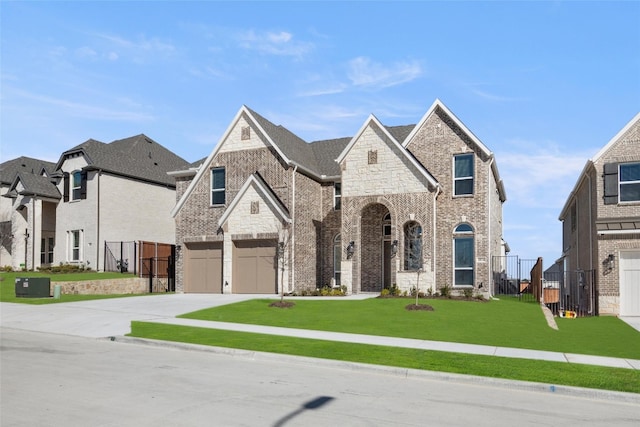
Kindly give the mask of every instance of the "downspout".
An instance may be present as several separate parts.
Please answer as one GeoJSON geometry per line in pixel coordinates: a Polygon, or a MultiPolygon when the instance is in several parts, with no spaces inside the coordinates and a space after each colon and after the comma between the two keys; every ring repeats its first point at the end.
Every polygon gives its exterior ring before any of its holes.
{"type": "Polygon", "coordinates": [[[295,228],[295,224],[296,188],[295,184],[296,182],[296,175],[298,167],[299,166],[295,165],[293,170],[292,179],[292,202],[291,235],[291,279],[289,289],[289,293],[291,293],[295,287],[295,228]]]}
{"type": "MultiPolygon", "coordinates": [[[[96,193],[97,200],[97,213],[96,236],[96,271],[99,271],[100,255],[100,246],[101,248],[100,239],[100,183],[101,169],[97,169],[97,195],[96,193]]],[[[105,264],[103,260],[103,269],[104,271],[105,264]]]]}
{"type": "MultiPolygon", "coordinates": [[[[491,258],[492,250],[491,240],[492,234],[492,217],[491,204],[493,193],[491,185],[492,168],[494,161],[493,154],[489,162],[487,179],[488,199],[488,225],[489,229],[487,234],[488,236],[488,258],[491,258]]],[[[488,270],[487,272],[488,276],[487,286],[491,289],[491,269],[492,259],[487,259],[486,262],[487,262],[488,270]]]]}
{"type": "Polygon", "coordinates": [[[436,218],[437,220],[436,210],[437,206],[436,202],[438,195],[442,192],[440,185],[438,184],[435,191],[433,199],[432,218],[433,236],[432,240],[433,264],[433,275],[434,293],[437,288],[436,279],[437,281],[437,243],[437,235],[436,237],[437,229],[437,225],[436,218]]]}
{"type": "Polygon", "coordinates": [[[32,198],[32,230],[31,234],[32,250],[32,259],[31,257],[32,265],[32,270],[35,270],[35,195],[33,195],[32,198]]]}

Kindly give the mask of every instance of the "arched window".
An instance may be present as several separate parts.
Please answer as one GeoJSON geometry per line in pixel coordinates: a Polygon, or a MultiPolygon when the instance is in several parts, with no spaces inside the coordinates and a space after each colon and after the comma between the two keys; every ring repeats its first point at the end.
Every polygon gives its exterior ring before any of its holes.
{"type": "Polygon", "coordinates": [[[404,229],[404,270],[419,270],[422,266],[422,228],[420,224],[414,221],[412,221],[405,224],[404,229]]]}
{"type": "Polygon", "coordinates": [[[337,234],[334,238],[333,247],[333,261],[334,259],[333,266],[334,266],[333,277],[335,279],[335,283],[338,287],[341,283],[341,262],[342,254],[341,239],[341,235],[337,234]]]}
{"type": "Polygon", "coordinates": [[[474,282],[474,232],[471,225],[464,223],[459,225],[455,228],[453,237],[454,249],[454,286],[473,286],[474,282]]]}
{"type": "Polygon", "coordinates": [[[388,213],[383,217],[382,226],[383,230],[382,231],[384,240],[386,241],[391,240],[392,229],[391,226],[391,217],[389,213],[388,213]]]}

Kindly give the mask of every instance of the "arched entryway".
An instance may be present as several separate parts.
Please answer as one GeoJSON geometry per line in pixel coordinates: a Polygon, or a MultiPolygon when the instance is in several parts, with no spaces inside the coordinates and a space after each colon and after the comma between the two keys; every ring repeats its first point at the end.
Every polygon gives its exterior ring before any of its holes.
{"type": "Polygon", "coordinates": [[[362,292],[379,292],[384,288],[389,288],[394,280],[394,270],[391,265],[392,255],[393,234],[392,219],[388,208],[382,204],[377,203],[366,206],[362,211],[360,228],[361,238],[360,246],[361,250],[360,269],[360,288],[362,292]]]}

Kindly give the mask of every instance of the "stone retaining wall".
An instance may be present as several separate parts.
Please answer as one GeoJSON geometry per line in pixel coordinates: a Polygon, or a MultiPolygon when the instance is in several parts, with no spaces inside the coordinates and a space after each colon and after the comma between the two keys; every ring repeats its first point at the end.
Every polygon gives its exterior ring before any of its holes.
{"type": "Polygon", "coordinates": [[[141,294],[148,293],[149,289],[148,279],[144,278],[127,278],[123,279],[110,279],[83,281],[65,282],[50,282],[50,289],[51,295],[54,295],[54,287],[57,285],[61,286],[61,294],[68,294],[104,295],[109,294],[141,294]]]}

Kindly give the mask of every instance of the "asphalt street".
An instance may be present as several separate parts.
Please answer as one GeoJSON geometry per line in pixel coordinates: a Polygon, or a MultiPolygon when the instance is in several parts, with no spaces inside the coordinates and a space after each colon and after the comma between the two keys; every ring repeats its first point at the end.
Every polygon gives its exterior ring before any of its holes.
{"type": "Polygon", "coordinates": [[[381,426],[453,426],[464,425],[487,426],[632,426],[640,425],[639,402],[606,397],[566,394],[560,390],[528,388],[519,383],[513,387],[473,377],[445,376],[425,372],[408,375],[388,370],[356,369],[351,365],[289,357],[259,357],[249,352],[224,354],[183,346],[154,346],[92,338],[3,328],[1,338],[1,425],[5,427],[22,426],[381,426]]]}

